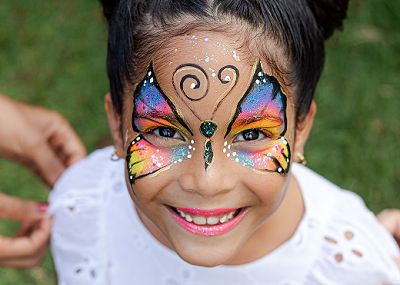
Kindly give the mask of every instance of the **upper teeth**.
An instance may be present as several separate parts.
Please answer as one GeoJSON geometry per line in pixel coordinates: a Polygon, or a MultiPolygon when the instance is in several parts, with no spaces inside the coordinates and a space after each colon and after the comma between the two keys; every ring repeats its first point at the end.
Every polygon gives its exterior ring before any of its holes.
{"type": "Polygon", "coordinates": [[[221,217],[219,218],[215,216],[205,216],[190,214],[186,212],[181,211],[183,210],[176,209],[181,216],[183,218],[187,220],[185,221],[196,223],[194,224],[201,225],[206,225],[204,224],[213,225],[218,224],[218,222],[223,223],[225,223],[233,218],[236,210],[234,210],[228,213],[226,213],[221,217]]]}

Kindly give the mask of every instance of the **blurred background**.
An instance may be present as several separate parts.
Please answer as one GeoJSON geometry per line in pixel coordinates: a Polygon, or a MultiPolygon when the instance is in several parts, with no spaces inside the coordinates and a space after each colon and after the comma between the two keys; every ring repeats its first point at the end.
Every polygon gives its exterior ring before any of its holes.
{"type": "MultiPolygon", "coordinates": [[[[373,212],[377,213],[385,208],[400,208],[400,28],[400,0],[352,0],[349,7],[348,18],[344,23],[343,32],[337,32],[326,44],[327,56],[325,68],[316,93],[318,112],[305,152],[309,167],[341,187],[358,193],[373,212]]],[[[85,144],[89,152],[111,144],[105,113],[103,109],[103,96],[109,90],[105,69],[107,30],[99,3],[95,0],[76,0],[62,1],[56,0],[31,1],[0,0],[0,92],[14,99],[58,111],[69,120],[85,144]]],[[[46,200],[50,190],[24,167],[0,158],[0,192],[30,199],[46,200]]],[[[43,285],[56,284],[56,277],[49,253],[41,266],[33,269],[18,269],[0,268],[0,285],[32,284],[43,285]]],[[[17,230],[19,223],[0,220],[0,235],[11,235],[17,230]]]]}

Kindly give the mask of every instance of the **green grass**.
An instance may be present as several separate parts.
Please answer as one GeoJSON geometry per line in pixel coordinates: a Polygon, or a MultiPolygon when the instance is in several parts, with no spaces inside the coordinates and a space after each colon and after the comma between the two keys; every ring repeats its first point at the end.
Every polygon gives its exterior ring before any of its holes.
{"type": "MultiPolygon", "coordinates": [[[[343,188],[350,189],[362,196],[369,208],[376,212],[389,207],[400,207],[399,187],[400,183],[400,95],[400,31],[397,27],[400,20],[400,2],[392,0],[356,0],[351,2],[348,20],[344,24],[344,31],[336,33],[327,44],[327,59],[325,69],[318,87],[316,97],[318,112],[305,152],[308,166],[343,188]]],[[[46,1],[24,1],[2,0],[0,4],[0,92],[18,100],[56,110],[67,118],[81,137],[90,152],[111,142],[103,108],[103,96],[108,90],[105,67],[106,47],[106,25],[102,19],[99,5],[96,0],[46,1]]],[[[50,190],[22,166],[0,159],[0,191],[10,194],[31,199],[45,200],[50,190]]],[[[39,268],[25,270],[0,268],[0,285],[30,284],[45,285],[56,284],[50,254],[39,268]]],[[[14,222],[0,221],[0,234],[11,235],[19,225],[14,222]]]]}

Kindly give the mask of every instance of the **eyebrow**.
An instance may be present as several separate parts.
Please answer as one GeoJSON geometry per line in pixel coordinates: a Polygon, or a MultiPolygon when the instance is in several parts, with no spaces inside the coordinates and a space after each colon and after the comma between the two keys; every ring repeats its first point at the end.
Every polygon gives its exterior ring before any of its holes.
{"type": "Polygon", "coordinates": [[[139,119],[146,120],[162,125],[168,127],[170,127],[171,126],[166,124],[156,119],[162,119],[160,120],[166,121],[170,123],[176,127],[179,128],[180,124],[181,125],[177,119],[175,118],[174,114],[156,115],[151,114],[145,115],[138,114],[135,118],[135,119],[139,119]]]}
{"type": "Polygon", "coordinates": [[[255,122],[268,120],[269,121],[279,121],[279,125],[283,124],[285,122],[278,116],[268,114],[257,116],[253,114],[249,114],[245,115],[242,113],[241,114],[235,121],[233,125],[234,126],[254,123],[255,122]]]}

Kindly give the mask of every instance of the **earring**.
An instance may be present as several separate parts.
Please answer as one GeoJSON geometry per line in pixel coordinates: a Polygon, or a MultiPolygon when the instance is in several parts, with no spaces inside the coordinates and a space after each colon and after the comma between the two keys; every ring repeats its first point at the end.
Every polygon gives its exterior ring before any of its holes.
{"type": "Polygon", "coordinates": [[[117,151],[116,148],[110,158],[112,161],[118,161],[120,159],[118,155],[117,156],[117,151]]]}
{"type": "Polygon", "coordinates": [[[301,165],[306,165],[307,161],[306,162],[305,156],[300,153],[297,153],[297,156],[299,160],[298,163],[303,164],[301,165]]]}

